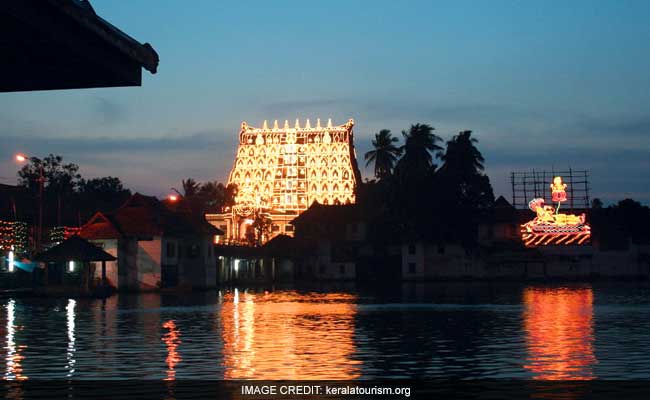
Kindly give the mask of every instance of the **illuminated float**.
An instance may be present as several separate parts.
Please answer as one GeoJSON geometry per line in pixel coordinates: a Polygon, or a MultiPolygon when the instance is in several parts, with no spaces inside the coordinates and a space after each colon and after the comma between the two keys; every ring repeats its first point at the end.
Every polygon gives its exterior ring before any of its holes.
{"type": "Polygon", "coordinates": [[[527,247],[554,245],[580,245],[589,243],[591,235],[591,229],[589,225],[586,221],[586,217],[584,213],[579,215],[571,214],[564,214],[559,212],[561,203],[567,200],[566,189],[567,185],[563,182],[561,177],[558,176],[553,179],[553,183],[550,186],[552,194],[552,200],[558,204],[556,208],[545,204],[544,198],[535,198],[529,202],[529,208],[537,214],[534,219],[522,225],[521,228],[522,240],[527,247]]]}

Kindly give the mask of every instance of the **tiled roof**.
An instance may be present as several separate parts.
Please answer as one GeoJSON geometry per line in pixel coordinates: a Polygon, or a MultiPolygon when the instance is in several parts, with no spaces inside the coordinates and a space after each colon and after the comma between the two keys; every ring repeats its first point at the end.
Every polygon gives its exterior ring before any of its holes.
{"type": "Polygon", "coordinates": [[[176,212],[169,209],[155,197],[147,196],[136,193],[116,211],[110,214],[98,214],[82,227],[82,236],[88,238],[115,238],[124,236],[131,237],[148,237],[165,235],[176,236],[209,234],[207,235],[224,234],[207,222],[203,217],[181,212],[176,212]]]}

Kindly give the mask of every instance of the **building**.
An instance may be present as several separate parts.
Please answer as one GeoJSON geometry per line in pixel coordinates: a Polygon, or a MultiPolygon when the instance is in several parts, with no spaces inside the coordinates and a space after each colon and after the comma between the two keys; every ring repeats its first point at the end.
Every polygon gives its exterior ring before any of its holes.
{"type": "Polygon", "coordinates": [[[143,68],[152,73],[156,73],[159,61],[158,55],[149,43],[142,44],[97,15],[88,0],[7,0],[0,7],[0,24],[3,30],[3,39],[0,46],[3,61],[0,65],[0,92],[130,86],[141,86],[143,68]]]}
{"type": "Polygon", "coordinates": [[[237,152],[228,183],[238,187],[234,206],[224,209],[222,213],[205,215],[209,222],[226,232],[225,240],[235,242],[245,242],[255,220],[260,217],[270,220],[270,226],[261,241],[266,241],[279,234],[293,235],[293,226],[290,222],[315,202],[323,204],[354,204],[356,199],[355,188],[361,179],[356,160],[353,139],[353,129],[354,121],[350,119],[345,125],[333,126],[330,119],[324,127],[318,119],[313,127],[308,119],[302,128],[298,119],[291,128],[287,120],[281,128],[276,120],[271,128],[264,122],[262,128],[255,128],[242,121],[237,152]]]}
{"type": "Polygon", "coordinates": [[[106,274],[109,284],[120,290],[148,290],[171,287],[182,287],[203,288],[216,286],[216,258],[213,247],[214,236],[223,233],[206,222],[202,217],[196,218],[191,213],[171,207],[155,198],[136,193],[122,206],[111,214],[97,213],[85,224],[81,227],[80,236],[99,245],[106,251],[116,257],[116,261],[107,262],[106,274]]]}
{"type": "Polygon", "coordinates": [[[357,204],[337,205],[324,205],[315,203],[291,222],[295,227],[295,238],[299,247],[304,249],[300,264],[296,271],[297,278],[302,279],[337,280],[353,280],[357,278],[358,263],[363,254],[362,249],[367,243],[368,235],[368,223],[363,217],[361,208],[357,204]]]}
{"type": "Polygon", "coordinates": [[[505,243],[520,242],[520,226],[525,220],[529,213],[527,210],[518,210],[509,203],[503,196],[499,196],[495,201],[493,206],[480,222],[478,226],[478,240],[481,245],[492,245],[505,243]]]}

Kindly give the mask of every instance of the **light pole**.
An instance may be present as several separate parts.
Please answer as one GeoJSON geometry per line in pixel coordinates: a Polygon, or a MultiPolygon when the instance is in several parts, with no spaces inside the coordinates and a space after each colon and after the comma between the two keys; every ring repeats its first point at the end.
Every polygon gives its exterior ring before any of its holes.
{"type": "Polygon", "coordinates": [[[36,252],[40,251],[42,240],[42,232],[43,210],[43,197],[45,177],[44,174],[43,161],[35,157],[28,158],[25,154],[17,154],[15,158],[20,163],[26,162],[28,159],[34,163],[38,162],[39,168],[39,176],[38,180],[39,184],[38,203],[38,210],[39,208],[37,231],[35,243],[35,248],[36,252]]]}

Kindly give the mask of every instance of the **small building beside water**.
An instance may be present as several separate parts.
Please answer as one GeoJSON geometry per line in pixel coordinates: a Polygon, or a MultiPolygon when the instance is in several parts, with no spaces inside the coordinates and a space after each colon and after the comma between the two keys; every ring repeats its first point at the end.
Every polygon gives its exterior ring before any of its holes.
{"type": "Polygon", "coordinates": [[[196,288],[215,287],[217,282],[216,271],[217,260],[213,246],[214,236],[223,233],[205,221],[202,216],[196,217],[188,210],[176,209],[155,198],[136,193],[123,205],[113,213],[97,213],[85,224],[81,227],[80,236],[100,246],[107,252],[115,256],[118,260],[107,263],[106,272],[107,279],[112,286],[120,290],[150,290],[179,287],[196,288]]]}

